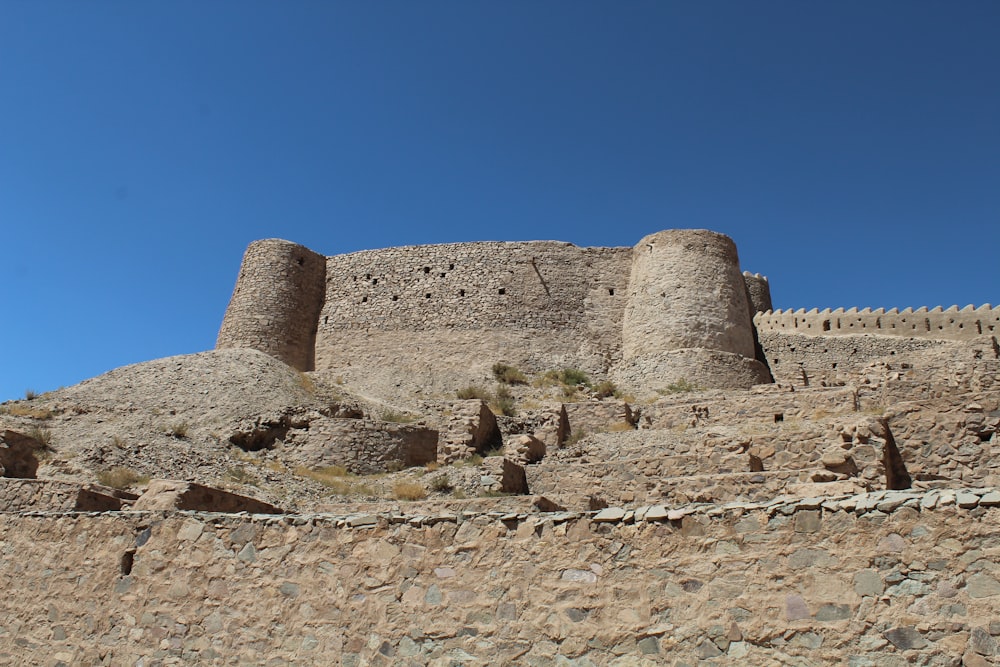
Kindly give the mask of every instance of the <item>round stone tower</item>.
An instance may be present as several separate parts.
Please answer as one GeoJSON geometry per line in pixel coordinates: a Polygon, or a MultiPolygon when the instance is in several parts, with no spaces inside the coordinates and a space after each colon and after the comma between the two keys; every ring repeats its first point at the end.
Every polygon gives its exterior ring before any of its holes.
{"type": "Polygon", "coordinates": [[[772,309],[772,303],[768,278],[758,273],[755,274],[748,271],[743,271],[743,277],[748,293],[751,318],[758,312],[764,312],[772,309]]]}
{"type": "Polygon", "coordinates": [[[754,338],[746,285],[740,270],[736,246],[729,237],[706,230],[666,230],[645,237],[634,247],[629,291],[623,319],[623,359],[616,375],[622,385],[636,389],[662,389],[679,383],[707,388],[745,387],[769,381],[768,369],[755,359],[754,338]]]}
{"type": "Polygon", "coordinates": [[[314,370],[316,332],[325,292],[326,258],[300,245],[278,239],[268,239],[251,243],[244,255],[238,279],[217,338],[217,348],[251,348],[266,353],[302,371],[314,370]]]}

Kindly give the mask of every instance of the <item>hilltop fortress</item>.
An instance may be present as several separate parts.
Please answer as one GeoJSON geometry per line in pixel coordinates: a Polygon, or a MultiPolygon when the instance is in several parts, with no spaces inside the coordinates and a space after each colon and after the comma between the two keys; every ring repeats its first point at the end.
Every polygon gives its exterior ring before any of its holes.
{"type": "Polygon", "coordinates": [[[217,348],[250,348],[265,352],[302,371],[363,372],[367,382],[380,374],[387,384],[402,377],[422,387],[443,390],[482,376],[495,361],[510,362],[530,372],[570,366],[613,380],[628,391],[649,392],[680,381],[707,388],[745,388],[785,377],[825,379],[878,357],[935,345],[937,341],[962,341],[993,332],[1000,322],[1000,310],[987,306],[965,309],[773,311],[767,278],[741,270],[734,242],[724,235],[705,230],[665,230],[645,237],[632,248],[584,248],[553,241],[460,243],[370,250],[325,257],[297,244],[275,239],[253,242],[246,252],[234,292],[218,336],[217,348]],[[862,345],[844,335],[875,334],[862,345]]]}
{"type": "Polygon", "coordinates": [[[373,250],[326,257],[284,240],[251,243],[214,350],[121,367],[71,387],[0,404],[0,574],[9,583],[0,610],[0,663],[34,665],[310,664],[373,667],[804,665],[979,667],[1000,663],[1000,321],[994,308],[773,311],[766,278],[742,272],[733,241],[708,230],[656,232],[631,248],[582,248],[558,242],[468,243],[373,250]]]}

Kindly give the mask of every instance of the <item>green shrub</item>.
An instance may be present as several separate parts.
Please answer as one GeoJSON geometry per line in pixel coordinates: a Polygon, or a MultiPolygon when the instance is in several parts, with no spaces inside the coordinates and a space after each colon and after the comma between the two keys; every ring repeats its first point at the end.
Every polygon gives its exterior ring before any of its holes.
{"type": "Polygon", "coordinates": [[[527,384],[527,377],[517,368],[501,362],[497,362],[492,367],[492,371],[495,378],[498,382],[506,384],[527,384]]]}
{"type": "Polygon", "coordinates": [[[569,385],[589,385],[589,379],[586,373],[578,369],[572,368],[564,368],[561,373],[561,378],[563,383],[569,385]]]}
{"type": "Polygon", "coordinates": [[[692,392],[701,390],[701,387],[691,383],[685,378],[682,378],[677,381],[668,385],[663,389],[657,390],[658,393],[663,394],[672,394],[692,392]]]}
{"type": "Polygon", "coordinates": [[[435,492],[440,493],[451,493],[454,488],[449,479],[446,475],[440,475],[433,478],[430,483],[430,489],[435,492]]]}
{"type": "Polygon", "coordinates": [[[551,369],[545,372],[534,384],[541,387],[557,384],[561,384],[570,387],[575,387],[582,384],[583,385],[590,386],[589,378],[585,372],[581,370],[573,368],[564,368],[560,370],[556,369],[551,369]]]}

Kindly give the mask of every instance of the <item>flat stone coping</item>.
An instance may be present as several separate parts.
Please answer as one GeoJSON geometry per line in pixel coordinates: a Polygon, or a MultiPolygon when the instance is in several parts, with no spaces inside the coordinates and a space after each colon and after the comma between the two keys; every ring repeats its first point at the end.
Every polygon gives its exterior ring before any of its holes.
{"type": "Polygon", "coordinates": [[[874,518],[887,515],[900,508],[909,508],[918,512],[934,511],[946,508],[965,510],[1000,506],[1000,490],[989,488],[938,488],[926,490],[883,490],[851,495],[804,497],[780,496],[766,502],[697,503],[671,508],[664,505],[645,505],[632,508],[611,507],[597,511],[523,512],[491,511],[451,512],[408,514],[400,510],[344,514],[339,513],[262,514],[205,512],[186,510],[169,510],[86,512],[55,510],[4,511],[0,514],[34,518],[85,517],[107,517],[164,518],[176,516],[191,516],[206,521],[244,520],[271,525],[295,525],[320,524],[352,529],[372,528],[381,525],[405,524],[415,528],[442,523],[458,523],[478,519],[515,523],[537,518],[555,524],[586,519],[596,523],[616,524],[660,523],[681,521],[687,516],[720,519],[752,512],[766,512],[768,516],[791,515],[802,510],[852,513],[860,517],[874,518]]]}

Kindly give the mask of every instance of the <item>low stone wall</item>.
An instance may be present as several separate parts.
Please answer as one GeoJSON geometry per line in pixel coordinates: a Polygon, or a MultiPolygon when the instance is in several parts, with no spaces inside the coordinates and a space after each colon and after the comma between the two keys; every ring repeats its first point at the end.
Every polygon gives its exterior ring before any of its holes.
{"type": "Polygon", "coordinates": [[[613,508],[597,513],[501,514],[259,516],[155,512],[84,515],[0,514],[1,576],[20,585],[8,588],[0,607],[0,661],[21,664],[142,664],[453,665],[578,665],[747,664],[954,665],[989,665],[999,651],[1000,569],[995,527],[1000,518],[1000,494],[991,489],[956,489],[704,506],[613,508]]]}
{"type": "Polygon", "coordinates": [[[35,510],[58,511],[103,511],[116,510],[122,508],[122,501],[114,496],[115,491],[107,488],[55,480],[0,478],[0,511],[15,512],[35,510]]]}

